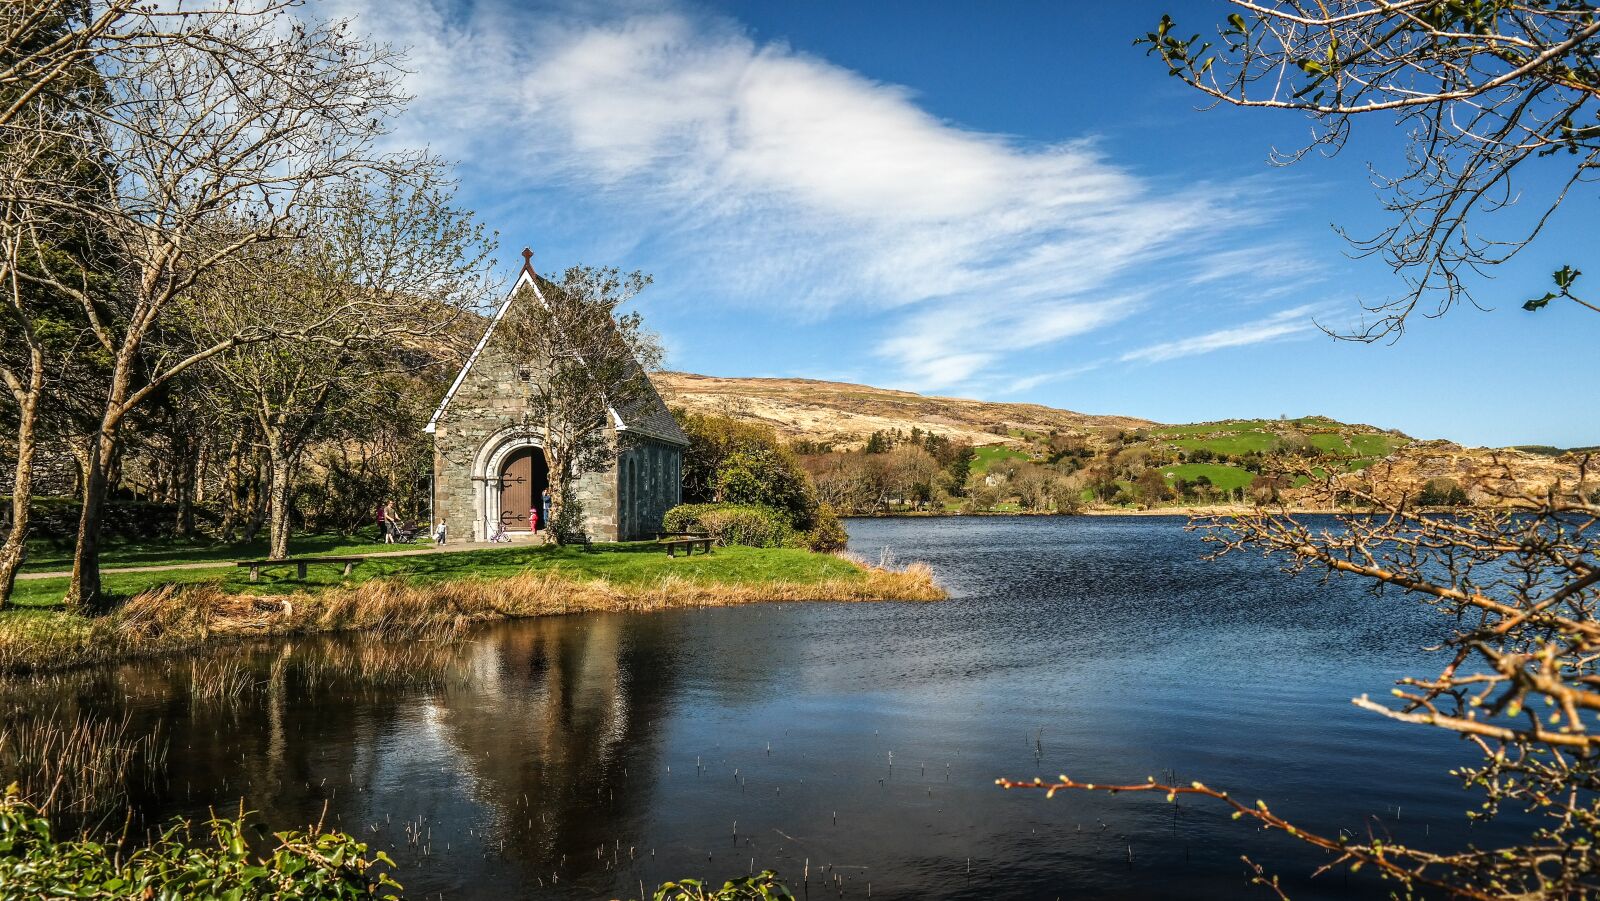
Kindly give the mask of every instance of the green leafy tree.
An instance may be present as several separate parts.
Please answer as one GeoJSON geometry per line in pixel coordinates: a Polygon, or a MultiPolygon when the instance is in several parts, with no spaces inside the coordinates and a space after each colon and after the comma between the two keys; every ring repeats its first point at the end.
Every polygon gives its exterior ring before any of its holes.
{"type": "Polygon", "coordinates": [[[765,506],[784,512],[796,529],[809,529],[816,512],[817,502],[808,477],[794,456],[781,449],[762,448],[736,451],[723,460],[716,474],[716,502],[765,506]]]}
{"type": "Polygon", "coordinates": [[[732,454],[740,452],[775,451],[783,445],[772,426],[721,414],[691,412],[681,408],[672,412],[690,442],[684,453],[683,468],[683,496],[685,503],[708,503],[717,500],[717,474],[723,463],[732,454]]]}
{"type": "Polygon", "coordinates": [[[98,391],[105,363],[83,347],[80,297],[55,289],[49,277],[53,271],[74,271],[83,298],[102,311],[113,284],[99,268],[76,265],[104,250],[103,236],[56,205],[58,195],[96,192],[95,160],[88,155],[87,122],[73,109],[102,100],[99,75],[87,59],[63,52],[89,25],[90,9],[78,5],[42,3],[26,17],[9,5],[0,17],[0,71],[0,199],[0,361],[0,422],[14,434],[7,532],[0,547],[0,609],[7,604],[27,547],[37,448],[42,441],[65,440],[81,424],[71,415],[80,410],[72,391],[98,391]]]}

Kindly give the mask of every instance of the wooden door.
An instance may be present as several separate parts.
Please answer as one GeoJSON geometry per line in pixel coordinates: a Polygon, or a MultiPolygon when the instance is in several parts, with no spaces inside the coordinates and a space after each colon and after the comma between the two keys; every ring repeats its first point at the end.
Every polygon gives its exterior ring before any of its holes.
{"type": "Polygon", "coordinates": [[[534,455],[539,451],[535,448],[522,448],[512,453],[502,469],[500,491],[500,521],[508,531],[527,531],[530,527],[528,514],[537,496],[534,475],[534,455]]]}

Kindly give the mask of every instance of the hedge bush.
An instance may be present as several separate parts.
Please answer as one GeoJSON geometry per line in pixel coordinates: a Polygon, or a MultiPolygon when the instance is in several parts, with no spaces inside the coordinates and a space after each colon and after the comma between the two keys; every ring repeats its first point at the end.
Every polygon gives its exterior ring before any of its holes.
{"type": "Polygon", "coordinates": [[[819,505],[813,517],[813,524],[810,529],[800,534],[805,546],[814,552],[830,552],[842,550],[848,545],[848,534],[833,509],[827,505],[819,505]]]}
{"type": "Polygon", "coordinates": [[[775,547],[790,544],[794,537],[794,531],[783,513],[764,506],[713,503],[680,505],[669,510],[663,520],[664,530],[673,532],[696,531],[707,533],[718,545],[740,545],[754,547],[775,547]]]}
{"type": "Polygon", "coordinates": [[[198,839],[187,821],[176,822],[154,842],[124,857],[98,843],[86,840],[54,841],[48,819],[20,798],[17,786],[12,784],[0,801],[0,896],[7,898],[71,898],[95,901],[179,898],[225,898],[231,901],[398,898],[401,886],[373,866],[393,863],[380,851],[368,858],[366,845],[343,833],[291,831],[276,833],[277,844],[266,856],[250,852],[243,820],[215,819],[206,824],[209,834],[198,839]]]}
{"type": "Polygon", "coordinates": [[[814,487],[792,452],[782,448],[735,451],[720,462],[714,482],[716,500],[724,503],[765,507],[781,511],[794,527],[804,529],[813,527],[817,506],[814,487]]]}

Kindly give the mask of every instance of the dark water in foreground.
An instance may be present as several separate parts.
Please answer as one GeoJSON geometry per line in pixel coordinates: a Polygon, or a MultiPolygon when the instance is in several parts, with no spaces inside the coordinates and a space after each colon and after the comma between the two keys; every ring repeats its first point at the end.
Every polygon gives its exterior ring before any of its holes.
{"type": "Polygon", "coordinates": [[[141,663],[59,679],[6,708],[131,714],[134,732],[159,727],[167,747],[165,773],[128,789],[148,819],[251,807],[275,828],[325,818],[393,855],[410,898],[630,897],[668,877],[718,878],[773,867],[798,891],[809,862],[809,897],[883,898],[1268,897],[1246,883],[1242,852],[1281,875],[1294,898],[1359,897],[1383,892],[1382,883],[1336,875],[1307,880],[1323,858],[1278,834],[1265,835],[1205,804],[1167,805],[1160,796],[1008,793],[991,784],[998,775],[1136,782],[1170,773],[1261,798],[1308,827],[1446,846],[1494,838],[1466,832],[1462,810],[1476,802],[1445,771],[1472,758],[1469,747],[1444,735],[1388,722],[1350,706],[1354,694],[1383,695],[1397,676],[1427,672],[1420,646],[1438,638],[1441,624],[1413,601],[1371,598],[1353,581],[1322,589],[1312,579],[1288,580],[1259,557],[1201,563],[1201,543],[1168,518],[986,519],[851,521],[852,548],[861,554],[929,561],[954,598],[942,604],[799,604],[632,615],[589,615],[494,625],[461,650],[342,641],[277,643],[191,662],[141,663]],[[184,680],[222,681],[243,656],[251,684],[215,698],[189,697],[184,680]]]}

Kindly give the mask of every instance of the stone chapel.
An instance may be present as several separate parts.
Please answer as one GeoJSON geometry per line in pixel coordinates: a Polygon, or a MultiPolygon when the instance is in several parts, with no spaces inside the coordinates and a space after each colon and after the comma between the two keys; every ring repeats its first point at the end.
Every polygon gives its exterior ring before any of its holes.
{"type": "MultiPolygon", "coordinates": [[[[549,484],[549,470],[537,434],[523,425],[524,401],[519,381],[527,377],[531,361],[505,338],[497,339],[496,330],[522,287],[532,289],[522,297],[545,302],[529,251],[525,249],[523,269],[424,430],[433,435],[434,455],[432,505],[434,520],[446,519],[448,542],[487,541],[501,525],[511,536],[530,533],[529,512],[549,484]]],[[[580,475],[572,486],[584,510],[585,533],[594,542],[645,539],[660,529],[665,511],[681,502],[682,451],[690,443],[653,387],[631,410],[610,409],[610,421],[603,426],[619,450],[610,469],[580,475]]]]}

